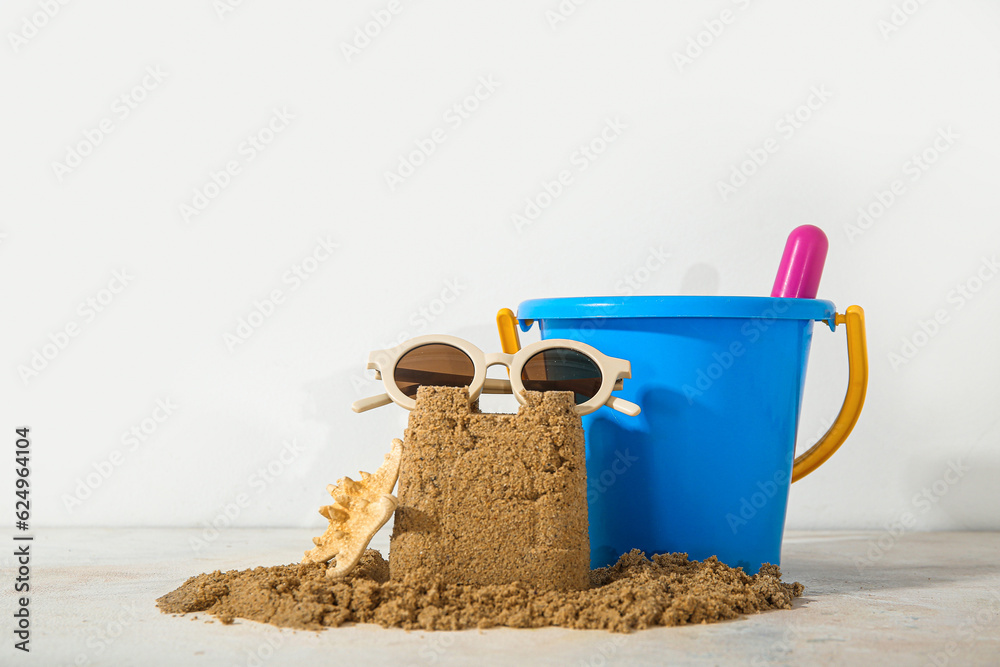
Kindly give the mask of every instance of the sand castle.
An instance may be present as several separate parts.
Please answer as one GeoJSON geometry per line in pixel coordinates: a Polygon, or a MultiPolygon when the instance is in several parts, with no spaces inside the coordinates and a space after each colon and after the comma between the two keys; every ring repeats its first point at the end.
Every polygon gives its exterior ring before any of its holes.
{"type": "Polygon", "coordinates": [[[516,415],[482,413],[469,402],[466,388],[421,387],[406,430],[399,478],[398,501],[390,550],[390,579],[399,580],[410,574],[433,575],[448,583],[488,585],[519,581],[545,589],[579,590],[589,587],[589,552],[584,435],[570,392],[526,392],[527,402],[516,415]]]}

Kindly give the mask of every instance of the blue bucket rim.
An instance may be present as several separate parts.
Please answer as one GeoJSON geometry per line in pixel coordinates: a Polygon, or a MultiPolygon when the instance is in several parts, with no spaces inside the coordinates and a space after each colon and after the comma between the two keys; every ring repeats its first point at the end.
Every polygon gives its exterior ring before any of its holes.
{"type": "Polygon", "coordinates": [[[527,331],[535,320],[609,318],[756,318],[824,321],[834,330],[835,325],[836,308],[831,300],[746,296],[685,296],[558,297],[526,300],[518,305],[517,318],[523,331],[527,331]]]}

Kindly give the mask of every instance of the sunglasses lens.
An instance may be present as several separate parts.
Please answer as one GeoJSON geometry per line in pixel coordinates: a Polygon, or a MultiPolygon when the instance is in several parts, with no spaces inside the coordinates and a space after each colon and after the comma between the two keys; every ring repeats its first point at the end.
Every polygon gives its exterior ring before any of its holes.
{"type": "Polygon", "coordinates": [[[434,343],[414,348],[401,357],[394,370],[393,378],[398,388],[407,396],[412,398],[416,396],[418,386],[428,386],[462,387],[471,385],[475,374],[474,362],[464,351],[450,345],[434,343]]]}
{"type": "Polygon", "coordinates": [[[602,373],[596,362],[583,353],[567,348],[554,348],[539,352],[531,357],[524,365],[521,372],[521,380],[526,390],[535,391],[570,391],[574,393],[576,403],[581,404],[594,397],[598,392],[602,383],[602,373]]]}

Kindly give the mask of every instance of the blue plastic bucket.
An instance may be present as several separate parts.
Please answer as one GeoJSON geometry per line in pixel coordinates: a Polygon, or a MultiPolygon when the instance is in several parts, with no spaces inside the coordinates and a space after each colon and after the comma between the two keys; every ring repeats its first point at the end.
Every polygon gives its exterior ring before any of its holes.
{"type": "Polygon", "coordinates": [[[747,297],[655,297],[541,298],[521,303],[516,316],[525,331],[537,320],[543,339],[565,338],[588,343],[608,355],[630,360],[633,375],[616,394],[640,405],[642,414],[632,418],[604,408],[583,418],[586,436],[591,567],[607,566],[633,547],[652,553],[683,552],[698,560],[714,555],[727,564],[755,574],[763,562],[779,564],[799,414],[813,322],[824,321],[835,328],[835,304],[824,300],[747,297]]]}

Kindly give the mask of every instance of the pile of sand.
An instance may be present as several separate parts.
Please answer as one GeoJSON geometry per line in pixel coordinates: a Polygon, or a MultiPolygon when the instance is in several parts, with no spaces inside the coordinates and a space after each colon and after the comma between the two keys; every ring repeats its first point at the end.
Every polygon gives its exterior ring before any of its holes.
{"type": "Polygon", "coordinates": [[[238,617],[285,627],[313,630],[350,623],[370,623],[407,629],[448,630],[502,626],[521,628],[553,626],[626,632],[651,627],[715,622],[765,610],[791,608],[792,599],[803,594],[803,585],[781,583],[779,567],[765,564],[754,577],[720,563],[714,557],[701,562],[688,560],[685,554],[656,555],[650,560],[637,550],[622,556],[614,566],[591,571],[589,589],[580,591],[543,590],[521,583],[501,585],[461,585],[410,576],[401,581],[389,581],[389,564],[377,551],[368,549],[357,568],[343,580],[326,578],[324,564],[289,565],[197,575],[156,602],[164,613],[209,612],[228,624],[238,617]]]}

